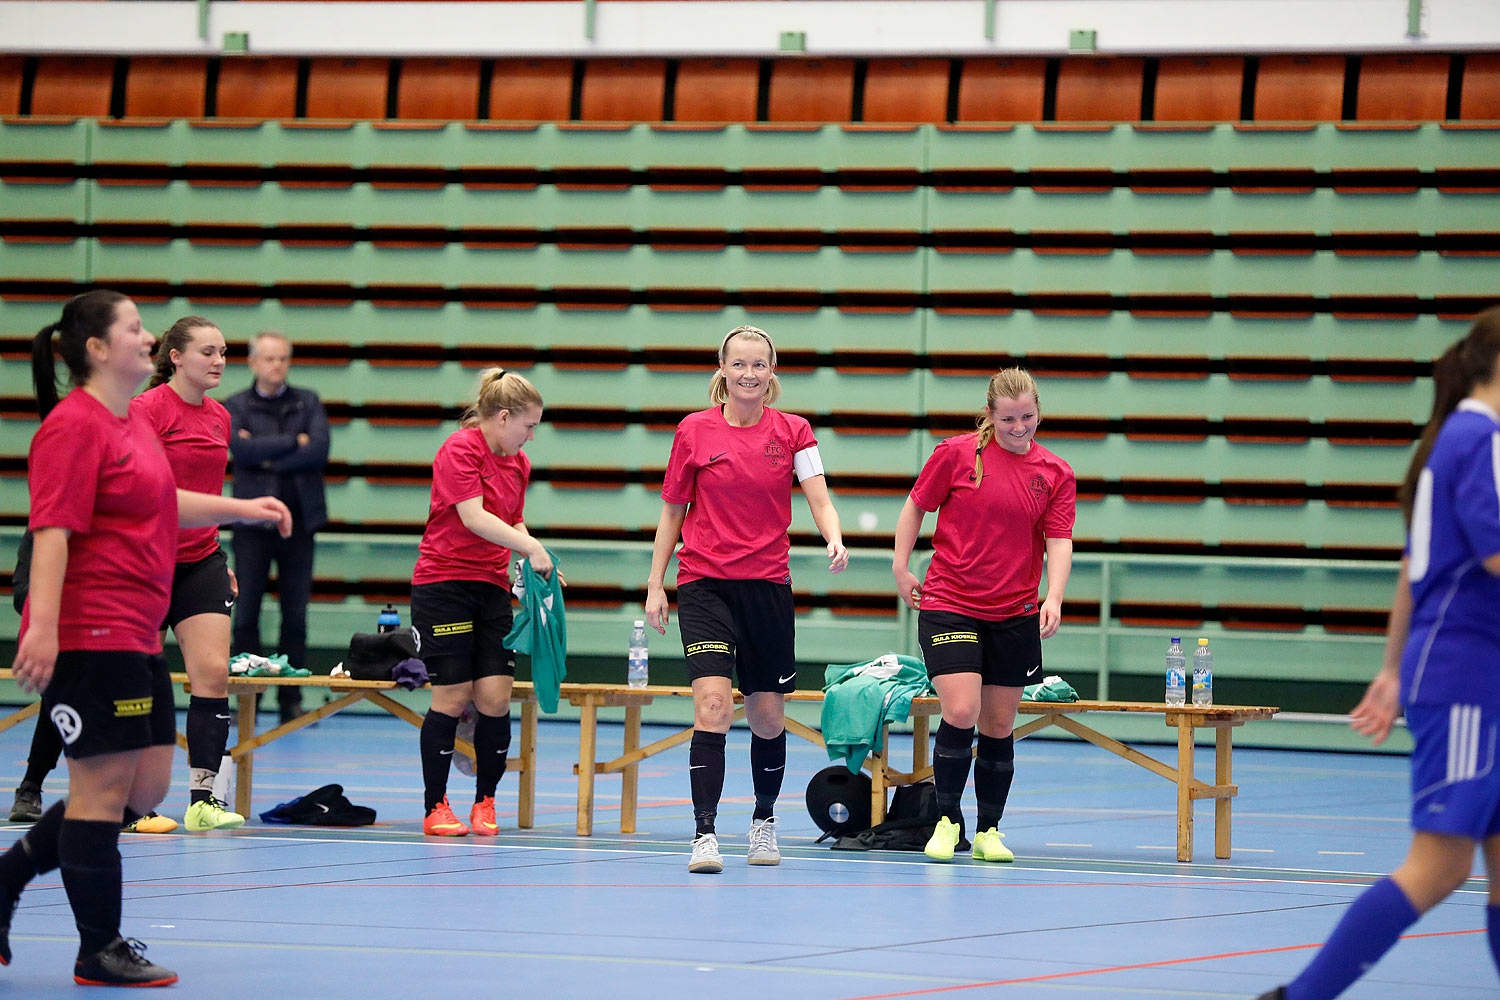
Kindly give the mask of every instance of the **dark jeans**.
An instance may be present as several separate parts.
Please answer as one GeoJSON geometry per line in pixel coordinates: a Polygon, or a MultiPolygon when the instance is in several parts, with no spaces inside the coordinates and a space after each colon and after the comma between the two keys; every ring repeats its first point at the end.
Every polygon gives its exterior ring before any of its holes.
{"type": "MultiPolygon", "coordinates": [[[[310,600],[314,558],[314,534],[296,529],[288,539],[282,539],[275,531],[258,528],[236,528],[233,532],[234,569],[239,587],[235,610],[232,645],[234,652],[263,653],[260,635],[260,614],[273,560],[276,565],[281,614],[279,652],[287,656],[292,668],[305,668],[307,640],[307,608],[310,600]]],[[[283,707],[300,704],[300,688],[278,687],[278,700],[283,707]]]]}

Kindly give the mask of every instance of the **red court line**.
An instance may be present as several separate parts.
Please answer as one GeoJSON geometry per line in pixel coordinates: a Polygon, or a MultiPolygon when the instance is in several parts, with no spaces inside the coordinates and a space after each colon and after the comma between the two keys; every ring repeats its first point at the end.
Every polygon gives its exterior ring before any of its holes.
{"type": "MultiPolygon", "coordinates": [[[[1128,971],[1231,958],[1264,955],[1322,947],[1320,943],[1314,943],[1183,958],[1094,969],[1080,970],[1036,976],[956,985],[849,998],[845,1000],[892,1000],[896,998],[924,996],[953,991],[1037,982],[1105,973],[1128,971]]],[[[1478,929],[1405,935],[1400,940],[1409,940],[1469,934],[1487,933],[1485,928],[1478,929]]]]}

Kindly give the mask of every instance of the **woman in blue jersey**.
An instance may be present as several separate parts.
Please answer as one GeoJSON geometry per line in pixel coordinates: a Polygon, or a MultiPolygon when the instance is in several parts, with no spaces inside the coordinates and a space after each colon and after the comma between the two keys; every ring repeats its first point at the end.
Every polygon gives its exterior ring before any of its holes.
{"type": "Polygon", "coordinates": [[[1403,708],[1415,743],[1411,761],[1413,839],[1406,861],[1353,902],[1318,955],[1292,982],[1263,995],[1262,1000],[1330,1000],[1371,967],[1419,917],[1461,886],[1471,871],[1476,846],[1482,847],[1490,882],[1487,918],[1489,948],[1500,967],[1500,767],[1495,767],[1500,731],[1500,528],[1500,309],[1480,313],[1469,332],[1434,364],[1435,408],[1403,485],[1402,496],[1409,536],[1391,612],[1383,667],[1351,715],[1353,728],[1380,743],[1403,708]]]}

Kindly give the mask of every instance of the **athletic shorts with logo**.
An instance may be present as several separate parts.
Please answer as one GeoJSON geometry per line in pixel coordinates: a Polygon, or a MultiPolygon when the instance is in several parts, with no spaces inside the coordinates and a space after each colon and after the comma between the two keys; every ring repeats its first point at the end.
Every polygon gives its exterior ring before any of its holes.
{"type": "Polygon", "coordinates": [[[1405,707],[1408,727],[1415,741],[1411,758],[1412,824],[1415,830],[1468,837],[1477,841],[1500,834],[1500,770],[1497,766],[1497,741],[1500,737],[1500,710],[1475,704],[1432,705],[1416,704],[1405,707]]]}
{"type": "Polygon", "coordinates": [[[59,653],[52,678],[42,696],[40,711],[53,721],[62,739],[65,755],[73,760],[176,743],[176,717],[173,690],[168,668],[163,655],[126,651],[64,651],[59,653]]]}
{"type": "Polygon", "coordinates": [[[162,628],[175,628],[180,622],[200,614],[216,614],[230,616],[234,605],[235,595],[231,584],[227,557],[222,548],[195,562],[175,564],[170,603],[162,628]]]}
{"type": "Polygon", "coordinates": [[[504,641],[513,626],[511,594],[506,588],[488,582],[456,580],[413,585],[411,595],[411,617],[419,657],[424,662],[433,686],[463,683],[489,676],[515,676],[515,651],[505,648],[504,641]]]}
{"type": "Polygon", "coordinates": [[[790,693],[796,686],[794,603],[790,585],[761,580],[735,580],[700,578],[678,586],[678,623],[683,643],[689,680],[711,676],[737,678],[737,688],[744,694],[767,692],[790,693]]]}
{"type": "Polygon", "coordinates": [[[1040,682],[1042,661],[1038,613],[1024,614],[997,621],[990,621],[947,611],[923,611],[918,616],[919,641],[929,677],[952,673],[979,673],[982,685],[1018,687],[1040,682]]]}

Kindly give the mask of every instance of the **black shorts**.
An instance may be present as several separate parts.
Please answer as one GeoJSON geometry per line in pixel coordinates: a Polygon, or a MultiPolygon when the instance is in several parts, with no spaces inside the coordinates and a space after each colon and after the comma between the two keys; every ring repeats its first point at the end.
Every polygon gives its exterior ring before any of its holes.
{"type": "Polygon", "coordinates": [[[62,739],[66,757],[80,759],[106,754],[175,744],[176,734],[175,702],[169,671],[164,656],[137,651],[60,651],[53,676],[42,696],[40,710],[54,723],[62,739]]]}
{"type": "Polygon", "coordinates": [[[929,676],[953,673],[979,673],[982,684],[1019,688],[1042,680],[1042,665],[1039,613],[1025,614],[998,621],[980,619],[953,612],[924,610],[918,614],[919,641],[929,676]]]}
{"type": "Polygon", "coordinates": [[[162,628],[174,627],[182,621],[200,614],[219,614],[230,617],[235,598],[231,584],[227,557],[221,547],[199,561],[188,563],[178,563],[175,567],[169,607],[162,628]]]}
{"type": "Polygon", "coordinates": [[[738,677],[738,689],[745,694],[768,692],[788,693],[795,690],[794,602],[790,585],[768,581],[703,578],[678,586],[678,627],[682,638],[689,681],[708,676],[738,677]]]}
{"type": "Polygon", "coordinates": [[[426,666],[431,684],[435,686],[458,684],[489,676],[515,676],[515,652],[504,647],[504,640],[512,628],[513,616],[510,592],[501,586],[481,581],[441,581],[411,587],[411,620],[419,656],[426,666]]]}

